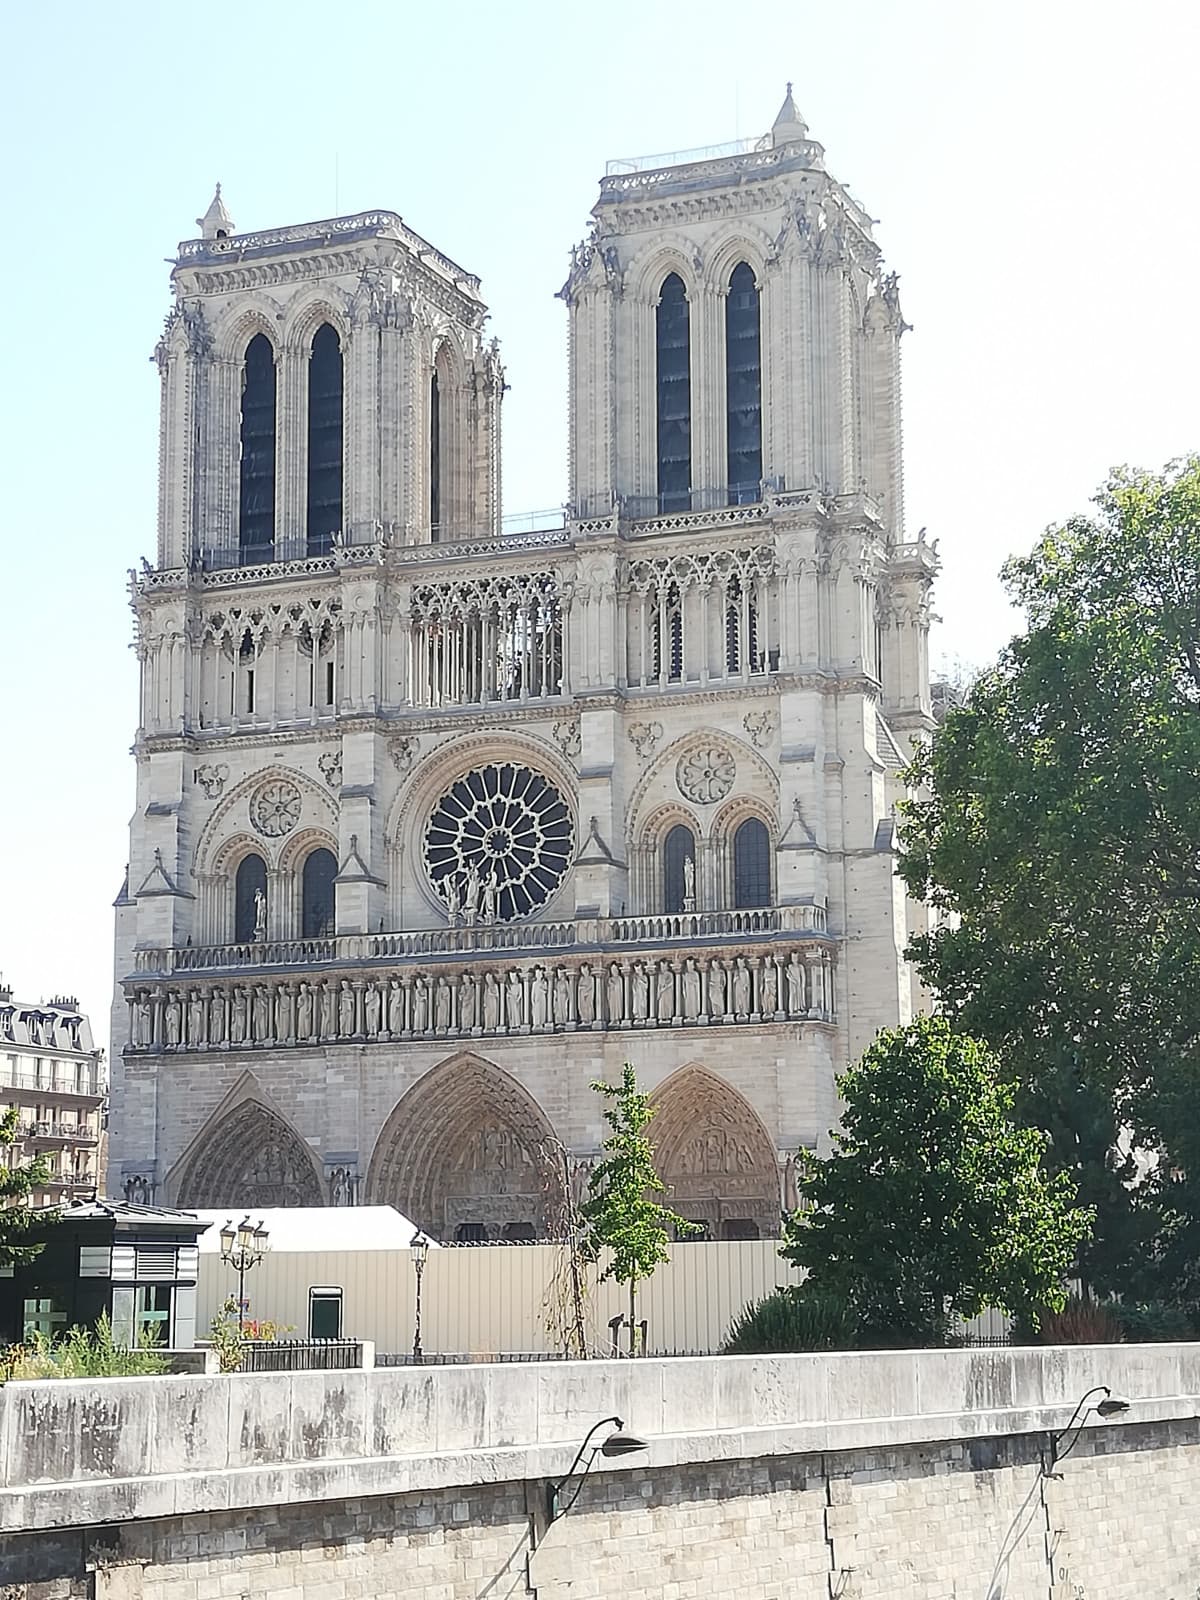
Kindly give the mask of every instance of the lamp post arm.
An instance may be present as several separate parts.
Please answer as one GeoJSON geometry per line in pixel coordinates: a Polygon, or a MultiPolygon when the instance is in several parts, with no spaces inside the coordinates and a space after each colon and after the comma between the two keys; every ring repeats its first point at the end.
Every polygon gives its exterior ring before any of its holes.
{"type": "MultiPolygon", "coordinates": [[[[563,1487],[577,1471],[593,1438],[602,1429],[614,1423],[619,1430],[624,1428],[624,1420],[617,1416],[610,1416],[596,1423],[585,1437],[568,1471],[562,1478],[548,1486],[547,1497],[550,1521],[554,1521],[558,1514],[557,1507],[557,1498],[563,1487]]],[[[584,1476],[592,1463],[589,1459],[588,1468],[584,1468],[584,1476]]]]}
{"type": "Polygon", "coordinates": [[[1065,1459],[1078,1441],[1079,1433],[1087,1416],[1095,1407],[1090,1403],[1094,1396],[1101,1395],[1108,1397],[1111,1392],[1107,1385],[1097,1385],[1085,1393],[1077,1403],[1070,1419],[1065,1427],[1050,1437],[1050,1458],[1048,1472],[1052,1472],[1059,1462],[1065,1459]],[[1075,1429],[1075,1436],[1066,1447],[1060,1451],[1059,1446],[1075,1429]]]}

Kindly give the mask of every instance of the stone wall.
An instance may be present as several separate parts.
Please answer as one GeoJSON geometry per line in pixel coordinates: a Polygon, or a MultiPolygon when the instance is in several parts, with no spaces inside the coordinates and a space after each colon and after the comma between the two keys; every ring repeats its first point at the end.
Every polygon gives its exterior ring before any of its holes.
{"type": "Polygon", "coordinates": [[[4,1481],[0,1499],[0,1594],[7,1600],[224,1600],[225,1596],[282,1600],[502,1600],[509,1595],[578,1600],[785,1600],[897,1600],[1193,1600],[1200,1570],[1200,1353],[1188,1346],[563,1364],[541,1369],[141,1380],[94,1384],[12,1384],[0,1394],[4,1481]],[[617,1408],[650,1449],[592,1474],[568,1515],[547,1526],[546,1484],[564,1473],[586,1428],[617,1408]],[[1133,1402],[1122,1418],[1091,1422],[1051,1476],[1047,1442],[1093,1382],[1108,1382],[1133,1402]]]}

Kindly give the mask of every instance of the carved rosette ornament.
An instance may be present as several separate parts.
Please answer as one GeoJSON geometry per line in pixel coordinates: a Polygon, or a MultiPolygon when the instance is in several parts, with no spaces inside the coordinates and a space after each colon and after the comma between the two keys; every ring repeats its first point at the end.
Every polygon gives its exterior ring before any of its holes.
{"type": "Polygon", "coordinates": [[[250,821],[257,832],[268,838],[279,838],[290,832],[299,821],[301,810],[301,795],[296,785],[286,780],[272,780],[257,789],[251,798],[249,807],[250,821]]]}
{"type": "Polygon", "coordinates": [[[683,797],[697,804],[710,804],[724,799],[732,789],[736,775],[736,765],[732,755],[725,747],[713,746],[690,751],[681,757],[677,765],[676,776],[677,785],[683,797]]]}

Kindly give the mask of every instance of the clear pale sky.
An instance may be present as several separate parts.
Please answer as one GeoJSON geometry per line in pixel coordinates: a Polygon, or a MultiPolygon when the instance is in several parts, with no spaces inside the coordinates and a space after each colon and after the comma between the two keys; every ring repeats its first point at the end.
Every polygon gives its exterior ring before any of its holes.
{"type": "Polygon", "coordinates": [[[608,158],[697,147],[767,130],[788,80],[831,169],[881,221],[876,234],[903,283],[908,521],[938,537],[944,562],[933,655],[984,664],[1017,626],[996,578],[1005,555],[1028,549],[1044,525],[1083,509],[1113,463],[1154,465],[1200,445],[1196,395],[1200,337],[1192,290],[1200,248],[1196,90],[1200,13],[1184,0],[964,4],[959,0],[744,5],[617,0],[590,7],[516,0],[436,5],[260,0],[203,9],[76,0],[9,11],[3,96],[4,326],[0,415],[5,613],[0,970],[26,1000],[76,991],[106,1044],[111,986],[112,905],[125,864],[137,698],[124,574],[155,546],[157,379],[149,358],[169,302],[167,263],[220,182],[240,230],[388,207],[482,279],[511,383],[504,416],[505,511],[557,506],[565,496],[565,309],[555,299],[608,158]]]}

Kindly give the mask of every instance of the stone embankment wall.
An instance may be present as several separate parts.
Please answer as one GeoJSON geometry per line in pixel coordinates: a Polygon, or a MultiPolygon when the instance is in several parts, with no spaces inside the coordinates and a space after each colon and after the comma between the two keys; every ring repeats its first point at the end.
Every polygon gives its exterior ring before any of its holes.
{"type": "Polygon", "coordinates": [[[898,1600],[1195,1600],[1200,1574],[1200,1350],[1189,1345],[558,1364],[543,1367],[13,1384],[0,1391],[0,1595],[6,1600],[366,1600],[504,1600],[505,1596],[702,1600],[898,1600]],[[650,1447],[592,1474],[568,1516],[546,1526],[546,1483],[563,1474],[591,1423],[617,1413],[650,1447]],[[1054,1476],[1047,1476],[1049,1436],[1066,1425],[1077,1399],[1098,1382],[1130,1397],[1128,1413],[1089,1424],[1054,1476]]]}

